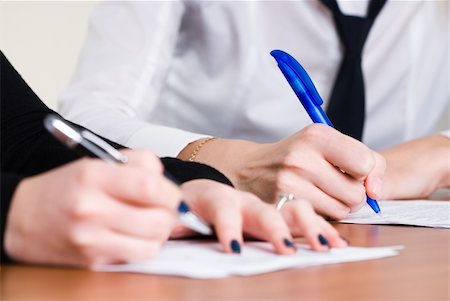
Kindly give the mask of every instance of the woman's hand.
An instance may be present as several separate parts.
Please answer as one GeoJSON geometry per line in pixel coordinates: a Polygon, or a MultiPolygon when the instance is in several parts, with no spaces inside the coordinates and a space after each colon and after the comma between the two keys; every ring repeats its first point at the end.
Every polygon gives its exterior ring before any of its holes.
{"type": "MultiPolygon", "coordinates": [[[[298,198],[308,200],[318,213],[337,219],[345,218],[349,212],[355,211],[365,204],[366,194],[375,199],[379,198],[385,167],[385,161],[383,157],[356,140],[340,133],[334,129],[324,125],[313,124],[288,138],[273,144],[260,144],[247,141],[218,139],[204,144],[196,156],[196,161],[211,165],[225,174],[232,182],[236,188],[254,193],[266,202],[274,203],[279,193],[293,193],[298,198]]],[[[193,142],[178,155],[182,159],[187,159],[198,144],[193,142]]]]}
{"type": "Polygon", "coordinates": [[[122,165],[112,165],[99,160],[83,159],[45,173],[25,179],[18,186],[14,194],[8,216],[4,243],[6,252],[15,260],[24,262],[80,266],[88,267],[92,265],[122,262],[132,260],[147,259],[156,253],[163,242],[167,240],[176,221],[175,212],[181,198],[181,191],[162,176],[162,165],[154,155],[146,151],[126,151],[130,163],[122,165]]]}
{"type": "Polygon", "coordinates": [[[386,158],[387,166],[382,195],[386,199],[412,199],[425,198],[431,195],[437,188],[450,187],[450,139],[442,135],[434,135],[410,141],[382,151],[381,154],[386,158]]]}
{"type": "Polygon", "coordinates": [[[316,214],[311,204],[305,200],[295,200],[287,203],[282,207],[280,211],[282,214],[284,219],[289,227],[291,234],[295,237],[304,237],[313,250],[327,250],[328,248],[343,247],[347,246],[347,241],[343,239],[335,228],[321,216],[316,214]]]}
{"type": "MultiPolygon", "coordinates": [[[[263,202],[253,194],[236,190],[220,183],[208,180],[194,180],[182,184],[182,190],[191,209],[197,214],[214,226],[219,240],[223,246],[225,252],[232,253],[239,253],[243,242],[243,233],[262,240],[272,243],[276,252],[280,254],[291,254],[295,252],[292,241],[291,230],[294,235],[303,235],[314,250],[323,251],[330,247],[339,247],[346,246],[346,242],[342,240],[334,228],[314,212],[311,205],[304,201],[297,201],[286,204],[279,213],[273,206],[263,202]]],[[[174,230],[171,237],[181,237],[193,234],[190,230],[180,224],[174,230]]]]}

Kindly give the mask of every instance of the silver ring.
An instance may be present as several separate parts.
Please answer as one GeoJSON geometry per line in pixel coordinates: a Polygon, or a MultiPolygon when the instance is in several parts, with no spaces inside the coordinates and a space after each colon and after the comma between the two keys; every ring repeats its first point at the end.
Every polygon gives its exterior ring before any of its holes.
{"type": "Polygon", "coordinates": [[[278,201],[275,208],[278,211],[282,209],[282,208],[287,202],[295,200],[295,195],[292,193],[287,193],[283,194],[279,194],[278,197],[278,201]]]}

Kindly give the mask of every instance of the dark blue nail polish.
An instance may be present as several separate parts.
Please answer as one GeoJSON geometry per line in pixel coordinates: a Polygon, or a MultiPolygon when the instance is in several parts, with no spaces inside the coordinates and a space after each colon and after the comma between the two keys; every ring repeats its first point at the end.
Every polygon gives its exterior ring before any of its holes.
{"type": "Polygon", "coordinates": [[[241,252],[241,248],[239,242],[236,240],[232,240],[230,244],[231,248],[233,252],[233,253],[240,254],[241,252]]]}
{"type": "Polygon", "coordinates": [[[296,249],[296,248],[293,242],[290,240],[286,238],[283,240],[283,241],[286,247],[287,247],[291,248],[296,249]]]}
{"type": "Polygon", "coordinates": [[[178,208],[178,212],[182,213],[186,213],[190,211],[189,207],[185,201],[181,201],[179,204],[178,208]]]}
{"type": "Polygon", "coordinates": [[[326,246],[328,246],[330,249],[330,245],[327,239],[321,234],[319,234],[318,237],[318,239],[321,245],[326,246]]]}

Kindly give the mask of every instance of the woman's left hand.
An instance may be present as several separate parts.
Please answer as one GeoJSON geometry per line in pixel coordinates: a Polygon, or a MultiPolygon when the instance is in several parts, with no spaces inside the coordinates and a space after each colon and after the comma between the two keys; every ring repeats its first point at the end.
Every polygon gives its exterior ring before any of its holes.
{"type": "MultiPolygon", "coordinates": [[[[311,205],[305,201],[297,201],[286,204],[279,213],[274,207],[264,202],[251,193],[239,191],[223,184],[209,180],[194,180],[182,184],[182,191],[191,209],[208,223],[214,225],[217,236],[224,248],[224,252],[233,252],[238,253],[243,242],[243,232],[255,238],[270,242],[278,254],[291,254],[295,252],[291,233],[295,235],[304,235],[308,244],[315,250],[324,251],[331,247],[341,247],[347,245],[334,228],[321,217],[315,213],[311,205]]],[[[179,224],[173,231],[171,237],[181,237],[194,234],[190,230],[179,224]]]]}
{"type": "Polygon", "coordinates": [[[438,188],[446,188],[450,187],[450,139],[443,135],[434,135],[413,140],[382,151],[381,154],[385,157],[387,165],[382,193],[382,198],[387,199],[414,199],[425,198],[429,196],[438,188]]]}

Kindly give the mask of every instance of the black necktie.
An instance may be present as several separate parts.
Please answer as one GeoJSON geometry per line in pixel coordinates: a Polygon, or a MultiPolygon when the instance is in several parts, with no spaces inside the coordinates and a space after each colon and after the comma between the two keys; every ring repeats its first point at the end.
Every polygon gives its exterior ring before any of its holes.
{"type": "Polygon", "coordinates": [[[331,10],[342,45],[344,49],[344,54],[338,74],[334,84],[327,110],[327,113],[335,128],[342,132],[361,141],[363,131],[365,115],[365,97],[364,82],[361,64],[361,55],[367,37],[376,17],[387,0],[371,0],[369,5],[367,17],[349,16],[343,14],[338,7],[336,0],[319,0],[331,10]]]}

